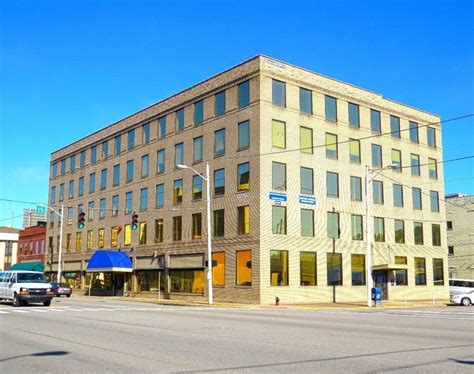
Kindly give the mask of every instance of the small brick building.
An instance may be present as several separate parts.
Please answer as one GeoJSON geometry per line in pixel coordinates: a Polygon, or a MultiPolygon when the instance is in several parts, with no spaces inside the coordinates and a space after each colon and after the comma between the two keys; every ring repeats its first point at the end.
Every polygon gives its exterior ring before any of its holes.
{"type": "Polygon", "coordinates": [[[19,232],[18,255],[18,263],[35,262],[44,262],[45,258],[45,251],[46,229],[46,223],[39,223],[38,225],[30,227],[24,229],[19,232]]]}

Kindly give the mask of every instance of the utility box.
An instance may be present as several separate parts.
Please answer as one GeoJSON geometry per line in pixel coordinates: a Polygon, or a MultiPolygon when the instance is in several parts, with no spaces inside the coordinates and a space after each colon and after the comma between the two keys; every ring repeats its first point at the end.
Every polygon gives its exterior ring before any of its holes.
{"type": "Polygon", "coordinates": [[[382,297],[382,292],[381,288],[376,288],[376,287],[371,289],[371,296],[373,304],[374,305],[376,306],[378,302],[380,306],[381,305],[382,297]]]}

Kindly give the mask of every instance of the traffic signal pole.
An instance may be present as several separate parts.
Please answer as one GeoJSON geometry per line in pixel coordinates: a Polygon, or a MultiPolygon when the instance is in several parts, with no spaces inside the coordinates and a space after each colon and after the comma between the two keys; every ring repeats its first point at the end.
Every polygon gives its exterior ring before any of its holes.
{"type": "Polygon", "coordinates": [[[60,212],[61,210],[60,218],[61,216],[60,231],[60,235],[58,253],[58,263],[57,282],[59,283],[61,282],[61,278],[62,252],[63,232],[64,222],[64,207],[62,203],[60,212]]]}

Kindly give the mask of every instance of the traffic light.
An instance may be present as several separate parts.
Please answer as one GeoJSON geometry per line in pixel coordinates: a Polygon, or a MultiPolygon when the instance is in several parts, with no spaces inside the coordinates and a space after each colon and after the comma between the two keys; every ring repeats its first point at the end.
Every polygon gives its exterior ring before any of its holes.
{"type": "Polygon", "coordinates": [[[83,229],[85,225],[85,212],[80,212],[78,216],[78,227],[79,229],[83,229]]]}
{"type": "Polygon", "coordinates": [[[138,216],[135,212],[132,216],[132,224],[131,226],[132,230],[136,230],[138,227],[138,216]]]}

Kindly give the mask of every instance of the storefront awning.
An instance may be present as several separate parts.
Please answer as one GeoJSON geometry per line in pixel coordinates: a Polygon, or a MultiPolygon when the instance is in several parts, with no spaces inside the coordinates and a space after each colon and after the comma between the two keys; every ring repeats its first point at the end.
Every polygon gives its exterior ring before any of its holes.
{"type": "Polygon", "coordinates": [[[86,272],[133,272],[133,266],[127,253],[119,251],[109,250],[97,250],[91,257],[87,265],[86,272]]]}
{"type": "Polygon", "coordinates": [[[408,266],[403,264],[382,264],[378,265],[374,265],[372,266],[372,270],[404,270],[408,269],[408,266]]]}
{"type": "Polygon", "coordinates": [[[16,270],[33,271],[44,272],[44,266],[43,262],[25,262],[23,263],[17,263],[11,266],[11,270],[16,270]]]}

